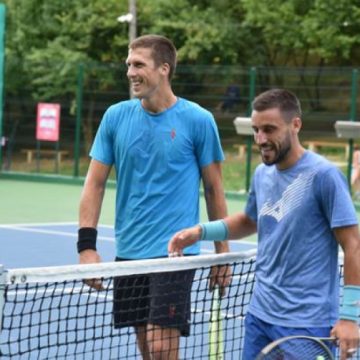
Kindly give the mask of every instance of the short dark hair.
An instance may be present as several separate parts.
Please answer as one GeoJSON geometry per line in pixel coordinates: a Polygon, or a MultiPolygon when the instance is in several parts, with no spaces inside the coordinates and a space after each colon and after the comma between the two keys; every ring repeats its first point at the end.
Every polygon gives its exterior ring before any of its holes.
{"type": "Polygon", "coordinates": [[[156,35],[150,34],[152,35],[147,35],[141,36],[132,41],[129,45],[129,49],[144,48],[151,48],[152,52],[152,56],[154,60],[156,66],[160,66],[160,65],[165,63],[169,64],[170,68],[169,76],[169,80],[171,80],[175,72],[176,66],[176,49],[172,41],[164,36],[156,35]]]}
{"type": "Polygon", "coordinates": [[[283,89],[272,89],[262,93],[256,97],[252,103],[253,110],[261,112],[270,109],[274,108],[278,108],[283,115],[285,121],[289,121],[295,117],[302,117],[301,105],[299,99],[291,92],[287,90],[283,89]]]}

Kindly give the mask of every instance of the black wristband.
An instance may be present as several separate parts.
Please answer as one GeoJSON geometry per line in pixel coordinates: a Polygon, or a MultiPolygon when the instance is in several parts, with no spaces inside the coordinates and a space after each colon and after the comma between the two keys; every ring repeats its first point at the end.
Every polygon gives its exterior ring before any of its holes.
{"type": "Polygon", "coordinates": [[[96,251],[96,246],[97,232],[96,228],[87,227],[83,227],[78,230],[78,236],[77,249],[78,253],[79,253],[84,250],[91,249],[96,251]]]}

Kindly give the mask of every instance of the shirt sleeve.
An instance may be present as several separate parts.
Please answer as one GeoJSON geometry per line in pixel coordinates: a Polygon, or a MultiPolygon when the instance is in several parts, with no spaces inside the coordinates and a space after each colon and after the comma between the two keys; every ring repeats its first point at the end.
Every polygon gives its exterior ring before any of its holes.
{"type": "Polygon", "coordinates": [[[258,214],[256,197],[255,188],[255,184],[257,176],[257,170],[256,170],[253,177],[251,182],[250,189],[245,209],[245,214],[255,222],[257,222],[257,218],[258,214]]]}
{"type": "Polygon", "coordinates": [[[200,117],[195,121],[195,128],[194,139],[195,153],[200,167],[204,167],[214,162],[224,161],[224,156],[221,144],[217,127],[215,121],[213,117],[210,113],[204,111],[200,113],[200,117]]]}
{"type": "Polygon", "coordinates": [[[102,119],[99,127],[96,134],[92,147],[90,151],[90,157],[94,159],[107,165],[112,165],[114,162],[113,137],[111,134],[111,123],[113,115],[110,107],[105,113],[102,119]]]}
{"type": "Polygon", "coordinates": [[[359,223],[358,222],[355,207],[354,207],[349,189],[345,176],[336,167],[332,167],[323,172],[319,172],[317,177],[318,187],[316,192],[319,196],[322,209],[332,228],[355,225],[359,223]]]}

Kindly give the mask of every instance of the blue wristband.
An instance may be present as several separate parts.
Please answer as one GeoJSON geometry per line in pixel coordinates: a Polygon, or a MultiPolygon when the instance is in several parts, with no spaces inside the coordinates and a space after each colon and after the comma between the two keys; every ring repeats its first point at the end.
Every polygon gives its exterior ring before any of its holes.
{"type": "Polygon", "coordinates": [[[357,322],[359,321],[360,311],[360,286],[346,285],[343,291],[343,301],[340,310],[339,318],[342,319],[349,320],[357,322]]]}
{"type": "Polygon", "coordinates": [[[201,236],[200,240],[223,241],[226,240],[228,236],[228,227],[226,223],[222,220],[216,220],[218,221],[214,221],[206,223],[199,224],[202,230],[201,236]]]}

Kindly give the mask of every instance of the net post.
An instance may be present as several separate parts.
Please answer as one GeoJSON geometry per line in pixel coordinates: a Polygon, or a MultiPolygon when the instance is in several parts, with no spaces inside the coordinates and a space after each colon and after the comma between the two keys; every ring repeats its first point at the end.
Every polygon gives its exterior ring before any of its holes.
{"type": "Polygon", "coordinates": [[[3,311],[5,303],[5,291],[6,277],[6,273],[3,265],[0,264],[0,332],[2,328],[2,321],[3,311]]]}

